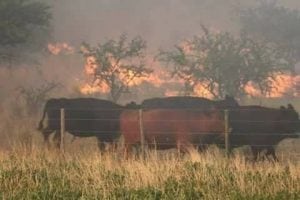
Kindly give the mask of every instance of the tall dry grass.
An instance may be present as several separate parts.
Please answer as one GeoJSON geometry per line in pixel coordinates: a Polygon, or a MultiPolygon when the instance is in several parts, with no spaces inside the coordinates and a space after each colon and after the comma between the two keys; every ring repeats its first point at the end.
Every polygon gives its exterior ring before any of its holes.
{"type": "Polygon", "coordinates": [[[208,152],[200,154],[194,151],[184,156],[179,156],[176,152],[168,151],[148,151],[145,159],[134,157],[125,160],[121,151],[109,152],[101,155],[94,139],[76,139],[72,144],[70,134],[66,136],[66,152],[63,157],[57,151],[44,149],[41,140],[41,134],[34,130],[38,121],[34,118],[14,119],[6,116],[0,123],[0,199],[300,199],[300,158],[286,156],[299,148],[299,138],[297,141],[285,142],[277,148],[281,161],[276,164],[268,161],[255,163],[249,162],[243,153],[238,153],[233,157],[226,159],[223,152],[215,148],[211,148],[208,152]],[[291,147],[290,151],[287,147],[291,147]]]}
{"type": "Polygon", "coordinates": [[[0,156],[0,198],[5,199],[202,199],[300,199],[300,162],[281,162],[277,163],[267,162],[252,163],[246,161],[245,157],[238,155],[227,160],[219,150],[213,149],[206,153],[200,154],[194,151],[187,155],[181,156],[173,152],[148,152],[145,159],[134,157],[125,160],[119,152],[109,152],[101,155],[97,150],[92,150],[67,152],[63,157],[58,152],[45,150],[35,146],[27,147],[19,146],[10,151],[1,151],[0,156]]]}

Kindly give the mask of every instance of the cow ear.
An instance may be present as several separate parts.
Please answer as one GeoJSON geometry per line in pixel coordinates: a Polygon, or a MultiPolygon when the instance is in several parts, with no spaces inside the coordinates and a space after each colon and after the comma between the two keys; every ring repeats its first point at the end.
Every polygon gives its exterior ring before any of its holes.
{"type": "Polygon", "coordinates": [[[288,104],[288,109],[290,110],[294,110],[294,107],[290,104],[288,104]]]}
{"type": "Polygon", "coordinates": [[[281,111],[282,110],[283,110],[287,109],[283,106],[280,106],[281,111]]]}

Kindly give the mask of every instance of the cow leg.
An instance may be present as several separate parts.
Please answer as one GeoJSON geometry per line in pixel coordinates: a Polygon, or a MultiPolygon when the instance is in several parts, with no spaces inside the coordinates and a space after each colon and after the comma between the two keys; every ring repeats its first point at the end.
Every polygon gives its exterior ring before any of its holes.
{"type": "Polygon", "coordinates": [[[103,142],[99,139],[98,140],[98,146],[100,153],[106,152],[105,151],[105,143],[103,142]]]}
{"type": "Polygon", "coordinates": [[[124,149],[124,158],[126,161],[129,157],[129,153],[130,155],[132,153],[131,148],[132,148],[131,144],[126,144],[125,142],[124,149]]]}
{"type": "Polygon", "coordinates": [[[176,143],[178,144],[176,145],[177,147],[177,153],[179,157],[184,153],[183,151],[181,142],[180,141],[176,143]]]}
{"type": "Polygon", "coordinates": [[[50,136],[52,132],[53,131],[43,131],[42,134],[43,132],[44,143],[47,147],[49,150],[50,146],[50,136]]]}
{"type": "Polygon", "coordinates": [[[76,139],[78,137],[74,136],[73,136],[71,140],[71,143],[73,143],[76,139]]]}
{"type": "Polygon", "coordinates": [[[202,153],[206,151],[208,147],[207,145],[202,144],[198,145],[198,148],[197,149],[199,153],[202,153]]]}
{"type": "Polygon", "coordinates": [[[55,147],[59,149],[60,147],[60,142],[61,136],[60,138],[61,134],[60,131],[56,131],[54,135],[53,140],[55,147]]]}
{"type": "Polygon", "coordinates": [[[261,149],[257,147],[251,146],[251,149],[254,157],[254,161],[258,161],[259,155],[261,151],[261,149]]]}
{"type": "Polygon", "coordinates": [[[271,155],[274,161],[276,162],[280,161],[279,160],[276,155],[275,150],[273,147],[269,147],[267,150],[266,155],[268,155],[266,156],[271,155]]]}
{"type": "Polygon", "coordinates": [[[189,153],[191,151],[189,150],[193,148],[193,145],[191,143],[187,142],[183,142],[179,141],[178,143],[177,141],[177,145],[178,155],[181,156],[185,154],[185,153],[189,153]]]}
{"type": "Polygon", "coordinates": [[[111,142],[109,145],[109,151],[113,153],[116,152],[117,152],[117,146],[118,146],[117,142],[111,142]]]}

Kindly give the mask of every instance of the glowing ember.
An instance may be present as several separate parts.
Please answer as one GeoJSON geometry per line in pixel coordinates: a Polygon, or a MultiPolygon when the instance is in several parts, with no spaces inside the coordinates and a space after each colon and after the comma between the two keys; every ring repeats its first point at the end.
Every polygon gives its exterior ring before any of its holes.
{"type": "Polygon", "coordinates": [[[178,91],[167,90],[164,95],[168,97],[175,96],[176,96],[180,95],[178,91]]]}
{"type": "Polygon", "coordinates": [[[159,87],[163,84],[167,82],[168,79],[166,78],[165,77],[166,74],[162,73],[162,70],[160,74],[154,74],[156,73],[149,74],[151,75],[147,78],[146,79],[145,81],[150,83],[154,85],[155,87],[159,87]]]}
{"type": "Polygon", "coordinates": [[[296,76],[294,79],[295,87],[295,91],[294,96],[299,97],[300,95],[300,75],[296,76]]]}
{"type": "Polygon", "coordinates": [[[109,92],[109,87],[105,84],[100,84],[96,82],[97,83],[89,84],[87,83],[80,87],[80,92],[85,95],[89,95],[97,93],[103,93],[105,94],[109,92]]]}
{"type": "Polygon", "coordinates": [[[52,54],[54,55],[58,55],[62,53],[65,54],[73,54],[74,52],[74,48],[69,45],[68,44],[64,42],[65,43],[55,43],[53,44],[49,43],[47,47],[48,47],[48,51],[52,54]]]}
{"type": "Polygon", "coordinates": [[[204,85],[208,85],[206,84],[197,84],[194,90],[195,96],[197,96],[204,97],[209,99],[213,99],[214,97],[209,90],[206,89],[204,85]]]}
{"type": "Polygon", "coordinates": [[[86,58],[85,71],[87,75],[94,75],[96,72],[96,70],[98,67],[96,63],[96,58],[92,56],[90,56],[86,58]]]}

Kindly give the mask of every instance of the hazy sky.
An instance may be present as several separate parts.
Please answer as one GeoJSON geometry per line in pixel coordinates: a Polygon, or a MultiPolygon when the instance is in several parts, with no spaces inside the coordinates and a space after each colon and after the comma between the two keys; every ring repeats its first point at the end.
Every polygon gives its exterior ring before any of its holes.
{"type": "MultiPolygon", "coordinates": [[[[73,44],[77,44],[83,41],[87,41],[93,43],[100,42],[107,38],[117,37],[122,33],[127,33],[131,36],[136,35],[140,35],[147,40],[148,46],[152,49],[169,46],[174,44],[183,39],[188,38],[200,32],[200,24],[204,24],[215,29],[228,30],[234,32],[238,31],[238,25],[237,8],[254,5],[255,0],[161,0],[66,0],[60,1],[56,0],[53,8],[54,14],[54,39],[58,41],[66,41],[73,44]]],[[[278,3],[293,8],[300,8],[300,0],[279,0],[278,3]]]]}

